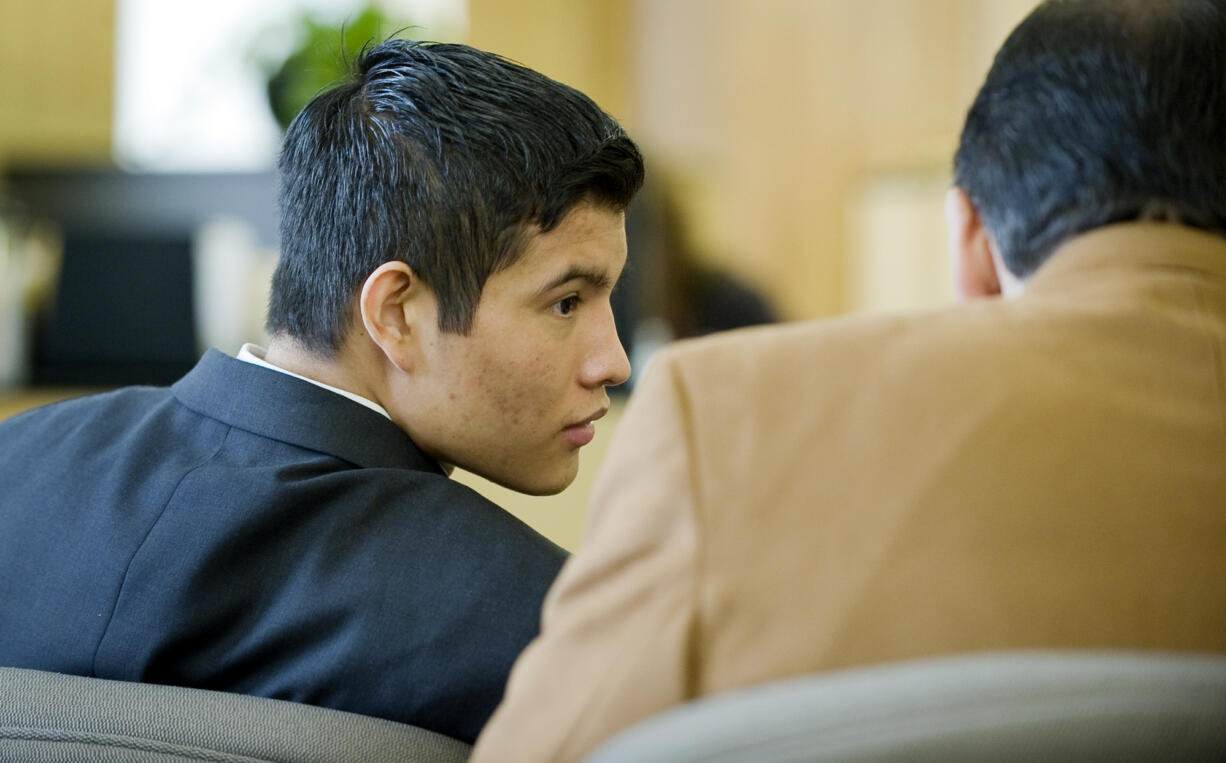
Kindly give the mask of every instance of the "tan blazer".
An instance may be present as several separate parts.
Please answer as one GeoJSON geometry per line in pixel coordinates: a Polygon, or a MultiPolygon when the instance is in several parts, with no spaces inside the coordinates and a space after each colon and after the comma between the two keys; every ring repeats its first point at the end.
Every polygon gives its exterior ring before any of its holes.
{"type": "Polygon", "coordinates": [[[594,492],[587,538],[548,594],[542,635],[523,654],[512,673],[506,697],[479,741],[473,761],[572,761],[620,729],[675,703],[767,679],[928,655],[1024,647],[1119,647],[1226,652],[1226,239],[1171,225],[1128,224],[1095,231],[1067,243],[1029,282],[1024,295],[918,314],[860,317],[739,332],[677,345],[655,362],[627,409],[594,492]]]}

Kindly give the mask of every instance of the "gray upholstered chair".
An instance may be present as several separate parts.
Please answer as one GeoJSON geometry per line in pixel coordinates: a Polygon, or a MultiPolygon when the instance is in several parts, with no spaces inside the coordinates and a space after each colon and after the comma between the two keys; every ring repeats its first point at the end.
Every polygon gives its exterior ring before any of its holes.
{"type": "Polygon", "coordinates": [[[410,763],[459,763],[468,759],[470,746],[433,732],[385,720],[285,701],[194,689],[113,681],[14,668],[0,668],[0,762],[13,763],[87,762],[92,763],[149,763],[171,761],[318,763],[341,761],[404,761],[410,763]]]}
{"type": "Polygon", "coordinates": [[[667,711],[617,735],[589,757],[585,763],[890,763],[996,761],[1226,761],[1226,655],[1182,655],[1134,652],[1002,652],[888,664],[774,682],[713,696],[667,711]]]}

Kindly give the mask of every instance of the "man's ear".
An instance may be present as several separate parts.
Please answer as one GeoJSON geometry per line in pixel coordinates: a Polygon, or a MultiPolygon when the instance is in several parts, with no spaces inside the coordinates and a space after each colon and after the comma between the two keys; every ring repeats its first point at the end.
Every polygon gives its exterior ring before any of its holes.
{"type": "Polygon", "coordinates": [[[954,185],[947,191],[945,199],[945,214],[948,236],[949,255],[952,269],[955,293],[960,300],[1000,295],[1002,290],[996,267],[991,236],[983,224],[977,209],[964,190],[954,185]]]}
{"type": "Polygon", "coordinates": [[[379,266],[364,282],[359,299],[359,310],[363,326],[367,334],[389,360],[404,372],[412,372],[417,358],[417,345],[420,340],[426,302],[433,304],[427,289],[408,264],[398,261],[389,261],[379,266]]]}

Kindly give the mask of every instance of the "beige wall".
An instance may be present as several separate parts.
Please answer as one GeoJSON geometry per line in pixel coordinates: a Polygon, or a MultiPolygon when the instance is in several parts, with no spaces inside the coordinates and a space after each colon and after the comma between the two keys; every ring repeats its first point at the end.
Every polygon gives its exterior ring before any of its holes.
{"type": "MultiPolygon", "coordinates": [[[[850,229],[865,190],[885,176],[947,173],[961,120],[995,50],[1007,32],[1034,3],[1027,0],[636,0],[633,36],[635,134],[656,159],[672,166],[683,179],[692,219],[708,253],[771,293],[789,318],[806,318],[834,314],[855,307],[848,257],[857,248],[850,229]]],[[[939,246],[933,267],[945,267],[939,246]]],[[[917,197],[917,202],[931,209],[931,199],[917,197]]]]}
{"type": "Polygon", "coordinates": [[[613,116],[628,124],[633,121],[629,110],[632,99],[628,91],[633,83],[628,75],[629,35],[634,7],[624,0],[469,0],[469,44],[504,55],[585,92],[613,116]]]}
{"type": "Polygon", "coordinates": [[[114,0],[0,0],[0,166],[38,161],[60,164],[73,162],[98,163],[110,158],[113,103],[114,39],[114,0]]]}

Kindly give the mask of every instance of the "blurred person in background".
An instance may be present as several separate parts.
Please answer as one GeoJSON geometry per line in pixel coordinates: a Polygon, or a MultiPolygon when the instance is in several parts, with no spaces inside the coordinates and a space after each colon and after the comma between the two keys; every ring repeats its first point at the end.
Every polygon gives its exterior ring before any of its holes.
{"type": "Polygon", "coordinates": [[[623,283],[614,296],[614,308],[618,315],[618,326],[626,329],[622,339],[630,353],[633,368],[642,369],[657,350],[672,341],[777,321],[777,313],[770,301],[749,284],[720,265],[711,262],[696,243],[679,205],[679,190],[660,169],[655,169],[627,213],[627,233],[630,255],[623,283]]]}
{"type": "Polygon", "coordinates": [[[660,353],[633,395],[594,489],[584,544],[567,563],[547,598],[541,634],[516,663],[505,700],[478,741],[473,761],[567,761],[579,758],[616,732],[677,703],[771,679],[907,659],[997,649],[1080,648],[1226,652],[1226,229],[1226,4],[1220,0],[1053,0],[1036,8],[1006,40],[966,118],[945,207],[961,305],[921,313],[859,317],[750,330],[678,344],[660,353]]]}
{"type": "Polygon", "coordinates": [[[679,192],[653,169],[653,180],[648,182],[628,212],[627,227],[634,260],[642,263],[637,285],[642,292],[642,313],[665,322],[671,338],[682,339],[778,321],[777,314],[769,300],[725,268],[710,262],[696,243],[679,206],[679,192]]]}
{"type": "Polygon", "coordinates": [[[642,158],[622,129],[583,94],[489,53],[462,46],[391,40],[363,52],[350,79],[312,99],[288,129],[280,159],[282,250],[270,297],[268,349],[245,345],[236,359],[212,349],[171,388],[129,388],[34,410],[0,423],[0,664],[106,678],[189,686],[293,700],[406,722],[471,742],[499,700],[513,659],[538,630],[541,601],[566,556],[561,549],[447,474],[456,465],[523,493],[556,494],[575,478],[579,452],[609,404],[604,387],[625,381],[630,368],[615,333],[609,296],[626,259],[623,212],[643,179],[642,158]]]}

